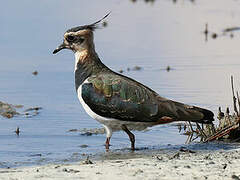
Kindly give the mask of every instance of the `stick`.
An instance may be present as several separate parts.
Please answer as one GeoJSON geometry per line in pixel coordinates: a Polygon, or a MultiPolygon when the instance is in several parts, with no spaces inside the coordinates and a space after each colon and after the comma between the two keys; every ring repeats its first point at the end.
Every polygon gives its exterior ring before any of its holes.
{"type": "Polygon", "coordinates": [[[240,109],[240,98],[237,90],[236,94],[237,92],[237,96],[239,111],[240,109]]]}
{"type": "Polygon", "coordinates": [[[190,121],[188,121],[189,123],[190,129],[192,132],[193,134],[194,130],[193,129],[190,121]]]}
{"type": "Polygon", "coordinates": [[[188,137],[185,143],[186,144],[190,144],[188,143],[192,142],[192,140],[193,134],[189,134],[191,135],[188,135],[188,137]]]}
{"type": "Polygon", "coordinates": [[[212,141],[218,139],[216,138],[220,138],[230,133],[230,131],[231,131],[239,127],[239,125],[237,124],[235,125],[229,126],[223,129],[212,136],[208,137],[204,142],[212,141]]]}
{"type": "Polygon", "coordinates": [[[236,113],[238,117],[238,110],[236,104],[236,98],[234,92],[234,87],[233,80],[233,76],[231,76],[231,84],[232,88],[233,100],[234,110],[236,113]]]}
{"type": "Polygon", "coordinates": [[[200,132],[203,137],[206,138],[207,138],[206,134],[205,134],[198,123],[196,123],[197,127],[197,128],[200,132]]]}

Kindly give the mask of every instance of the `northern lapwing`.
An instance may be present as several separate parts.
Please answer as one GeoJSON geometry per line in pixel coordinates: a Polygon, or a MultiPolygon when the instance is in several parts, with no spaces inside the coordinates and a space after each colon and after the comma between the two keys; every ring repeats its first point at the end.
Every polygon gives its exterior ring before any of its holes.
{"type": "Polygon", "coordinates": [[[106,141],[105,146],[108,151],[111,136],[113,131],[124,130],[128,135],[131,142],[131,149],[135,150],[135,136],[129,130],[142,130],[156,125],[168,123],[176,121],[189,121],[201,123],[212,123],[214,114],[209,110],[194,106],[192,106],[177,102],[164,98],[148,87],[140,83],[135,80],[113,71],[102,63],[95,50],[94,43],[94,31],[99,27],[99,23],[109,15],[108,13],[104,18],[92,24],[75,27],[65,31],[63,43],[53,51],[53,55],[63,49],[71,49],[75,54],[75,85],[78,97],[85,111],[94,119],[95,119],[103,125],[106,131],[106,141]]]}

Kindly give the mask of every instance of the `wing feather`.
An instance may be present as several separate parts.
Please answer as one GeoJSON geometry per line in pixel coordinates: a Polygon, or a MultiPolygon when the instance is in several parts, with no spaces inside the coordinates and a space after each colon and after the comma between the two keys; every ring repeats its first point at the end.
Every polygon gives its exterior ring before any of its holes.
{"type": "Polygon", "coordinates": [[[113,118],[125,121],[137,121],[150,122],[155,121],[156,117],[158,114],[158,105],[155,99],[155,93],[147,88],[143,86],[139,86],[135,81],[128,80],[120,76],[106,75],[107,74],[96,77],[88,78],[89,83],[82,85],[82,97],[86,104],[95,112],[100,115],[104,117],[113,118]]]}
{"type": "Polygon", "coordinates": [[[161,120],[171,119],[171,121],[190,121],[208,123],[213,120],[213,114],[211,111],[193,106],[191,106],[177,102],[169,100],[160,96],[155,92],[147,87],[138,82],[134,80],[118,74],[108,73],[110,74],[101,74],[97,76],[88,78],[89,83],[83,84],[82,89],[82,97],[86,104],[96,113],[101,116],[109,118],[113,118],[124,121],[147,122],[151,122],[162,123],[161,120]],[[210,121],[202,121],[208,119],[210,121]]]}

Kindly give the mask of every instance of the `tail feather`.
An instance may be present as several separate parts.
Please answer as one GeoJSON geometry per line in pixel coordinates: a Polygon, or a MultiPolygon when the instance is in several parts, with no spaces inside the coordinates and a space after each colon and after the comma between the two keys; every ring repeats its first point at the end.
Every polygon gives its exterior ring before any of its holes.
{"type": "Polygon", "coordinates": [[[203,118],[199,120],[193,122],[195,122],[207,124],[212,124],[213,120],[214,122],[214,117],[213,119],[214,115],[213,112],[209,110],[201,108],[197,108],[197,110],[203,114],[203,118]]]}
{"type": "Polygon", "coordinates": [[[180,121],[188,121],[202,123],[207,124],[211,124],[214,120],[214,115],[212,111],[202,108],[194,106],[191,106],[177,102],[174,102],[176,108],[176,112],[180,121]]]}

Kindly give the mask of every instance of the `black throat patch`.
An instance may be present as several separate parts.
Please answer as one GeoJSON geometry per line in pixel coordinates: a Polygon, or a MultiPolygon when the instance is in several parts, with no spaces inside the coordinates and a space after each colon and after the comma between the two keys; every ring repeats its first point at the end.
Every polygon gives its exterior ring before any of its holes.
{"type": "Polygon", "coordinates": [[[88,65],[84,64],[79,63],[78,62],[77,67],[75,71],[75,85],[76,91],[77,91],[80,85],[90,76],[91,76],[91,70],[86,66],[88,65]]]}

